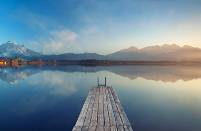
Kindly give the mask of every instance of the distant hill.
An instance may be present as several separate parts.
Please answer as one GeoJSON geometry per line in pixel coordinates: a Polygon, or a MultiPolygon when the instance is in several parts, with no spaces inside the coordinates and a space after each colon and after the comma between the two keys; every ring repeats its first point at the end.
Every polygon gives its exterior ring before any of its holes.
{"type": "Polygon", "coordinates": [[[20,45],[16,44],[12,42],[8,41],[7,43],[0,45],[0,57],[15,57],[30,58],[35,59],[56,60],[89,60],[87,59],[94,60],[111,60],[142,61],[201,61],[201,49],[199,48],[194,47],[186,45],[184,46],[179,46],[175,44],[170,45],[154,46],[150,46],[139,49],[135,47],[132,47],[118,51],[108,55],[102,55],[94,53],[79,53],[81,54],[68,53],[56,55],[46,55],[39,53],[20,45]]]}
{"type": "Polygon", "coordinates": [[[54,55],[46,55],[42,56],[42,59],[48,59],[63,60],[81,60],[92,59],[101,60],[105,59],[105,56],[104,55],[100,55],[95,53],[82,53],[78,54],[70,53],[64,53],[66,54],[54,55]]]}
{"type": "Polygon", "coordinates": [[[177,45],[173,44],[174,45],[151,46],[145,47],[146,48],[139,49],[135,47],[129,47],[131,48],[121,50],[111,54],[107,55],[107,59],[114,60],[128,60],[147,61],[200,61],[201,59],[201,49],[199,48],[192,47],[187,45],[181,47],[177,45]]]}

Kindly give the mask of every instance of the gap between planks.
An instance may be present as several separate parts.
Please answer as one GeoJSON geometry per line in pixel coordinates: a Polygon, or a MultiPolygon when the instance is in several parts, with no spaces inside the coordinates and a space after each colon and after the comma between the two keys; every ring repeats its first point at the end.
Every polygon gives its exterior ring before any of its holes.
{"type": "Polygon", "coordinates": [[[133,130],[124,110],[120,103],[120,101],[116,93],[113,89],[112,87],[100,86],[90,89],[90,90],[84,104],[77,121],[73,129],[73,131],[133,131],[133,130]]]}

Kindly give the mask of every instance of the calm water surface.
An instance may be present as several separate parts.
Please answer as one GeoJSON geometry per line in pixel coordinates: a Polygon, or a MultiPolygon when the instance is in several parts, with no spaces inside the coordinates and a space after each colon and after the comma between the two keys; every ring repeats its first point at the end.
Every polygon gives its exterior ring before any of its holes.
{"type": "Polygon", "coordinates": [[[108,85],[112,85],[118,94],[122,105],[133,127],[137,131],[201,131],[201,67],[193,66],[195,67],[161,66],[131,66],[99,67],[81,67],[77,66],[73,67],[56,67],[36,68],[0,69],[0,131],[70,131],[73,127],[77,119],[88,92],[90,88],[96,85],[97,75],[101,78],[107,75],[108,85]]]}

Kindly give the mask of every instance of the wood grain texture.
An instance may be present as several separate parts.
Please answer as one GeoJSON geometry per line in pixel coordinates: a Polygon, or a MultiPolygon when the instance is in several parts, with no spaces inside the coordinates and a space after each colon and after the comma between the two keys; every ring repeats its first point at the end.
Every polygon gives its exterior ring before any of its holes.
{"type": "Polygon", "coordinates": [[[120,102],[120,101],[116,93],[113,89],[112,87],[108,87],[101,85],[100,86],[90,89],[89,93],[84,104],[77,121],[73,129],[73,131],[133,131],[133,130],[120,102]]]}

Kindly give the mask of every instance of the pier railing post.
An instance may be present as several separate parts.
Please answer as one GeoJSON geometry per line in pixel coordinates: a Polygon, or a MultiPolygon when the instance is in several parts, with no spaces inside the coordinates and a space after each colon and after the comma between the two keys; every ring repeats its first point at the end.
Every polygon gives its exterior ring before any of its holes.
{"type": "Polygon", "coordinates": [[[99,87],[99,77],[97,77],[97,84],[99,87]]]}
{"type": "Polygon", "coordinates": [[[107,83],[106,78],[105,76],[105,87],[107,83]]]}

